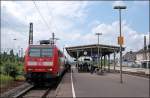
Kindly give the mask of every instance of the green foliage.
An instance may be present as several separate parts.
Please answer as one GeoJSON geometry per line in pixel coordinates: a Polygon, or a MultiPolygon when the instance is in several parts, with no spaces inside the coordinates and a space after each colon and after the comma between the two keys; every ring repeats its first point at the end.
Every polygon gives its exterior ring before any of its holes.
{"type": "Polygon", "coordinates": [[[14,81],[18,73],[17,67],[15,65],[11,63],[6,63],[6,64],[3,69],[5,73],[6,74],[14,78],[14,81]]]}
{"type": "Polygon", "coordinates": [[[0,74],[0,80],[1,84],[2,84],[10,83],[8,82],[13,80],[13,78],[7,75],[0,74]]]}
{"type": "Polygon", "coordinates": [[[0,59],[1,57],[0,64],[0,74],[7,75],[8,75],[14,78],[15,79],[18,74],[22,75],[23,73],[23,56],[22,58],[18,56],[18,54],[15,55],[13,51],[14,50],[10,50],[10,51],[9,55],[7,52],[0,53],[0,59]]]}
{"type": "Polygon", "coordinates": [[[16,78],[17,81],[24,81],[25,79],[25,77],[21,75],[18,75],[16,78]]]}
{"type": "Polygon", "coordinates": [[[23,75],[23,63],[19,62],[21,63],[16,64],[19,66],[17,66],[18,72],[19,75],[23,75]]]}
{"type": "Polygon", "coordinates": [[[8,57],[6,52],[4,52],[2,56],[2,61],[7,61],[8,57]]]}

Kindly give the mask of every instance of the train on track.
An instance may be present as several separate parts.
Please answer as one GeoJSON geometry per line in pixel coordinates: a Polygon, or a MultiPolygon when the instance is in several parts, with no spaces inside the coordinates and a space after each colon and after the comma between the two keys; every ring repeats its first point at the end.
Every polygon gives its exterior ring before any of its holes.
{"type": "MultiPolygon", "coordinates": [[[[70,64],[69,64],[67,59],[63,52],[54,44],[54,40],[41,40],[39,45],[33,45],[32,43],[33,37],[30,35],[33,35],[32,32],[33,31],[32,28],[33,27],[31,23],[30,25],[30,29],[31,29],[29,33],[29,45],[26,51],[25,56],[25,60],[24,69],[26,81],[30,83],[50,82],[54,82],[64,74],[64,72],[70,68],[70,64]]],[[[53,38],[51,39],[55,39],[54,36],[54,32],[53,34],[53,38]]]]}
{"type": "Polygon", "coordinates": [[[92,58],[89,56],[82,56],[78,58],[78,71],[90,72],[89,71],[91,70],[92,62],[92,58]]]}
{"type": "Polygon", "coordinates": [[[78,71],[81,72],[89,72],[91,69],[92,64],[93,66],[93,61],[92,57],[91,57],[87,55],[87,51],[83,51],[85,52],[83,54],[85,55],[80,56],[77,60],[76,68],[78,65],[78,71]]]}

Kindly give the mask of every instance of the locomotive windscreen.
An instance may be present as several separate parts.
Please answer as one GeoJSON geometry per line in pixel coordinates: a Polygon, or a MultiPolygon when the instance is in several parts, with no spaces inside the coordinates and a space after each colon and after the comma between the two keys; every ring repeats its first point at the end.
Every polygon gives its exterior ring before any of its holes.
{"type": "Polygon", "coordinates": [[[86,59],[88,58],[84,59],[84,61],[90,61],[90,59],[86,59]]]}
{"type": "Polygon", "coordinates": [[[52,53],[53,49],[52,48],[38,47],[39,48],[34,47],[30,47],[29,50],[29,56],[34,57],[52,57],[52,55],[53,51],[52,53]]]}

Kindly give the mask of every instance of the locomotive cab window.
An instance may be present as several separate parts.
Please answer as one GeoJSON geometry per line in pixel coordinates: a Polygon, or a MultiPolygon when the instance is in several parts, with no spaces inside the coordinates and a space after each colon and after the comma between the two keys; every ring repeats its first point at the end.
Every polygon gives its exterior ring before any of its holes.
{"type": "Polygon", "coordinates": [[[34,57],[52,57],[52,50],[54,49],[50,48],[30,48],[29,51],[29,56],[34,57]]]}
{"type": "Polygon", "coordinates": [[[45,48],[41,49],[41,56],[44,57],[52,57],[52,48],[45,48]]]}
{"type": "Polygon", "coordinates": [[[90,59],[85,58],[84,61],[90,61],[90,59]]]}
{"type": "Polygon", "coordinates": [[[30,48],[29,52],[29,56],[34,57],[40,57],[40,49],[38,48],[30,48]]]}

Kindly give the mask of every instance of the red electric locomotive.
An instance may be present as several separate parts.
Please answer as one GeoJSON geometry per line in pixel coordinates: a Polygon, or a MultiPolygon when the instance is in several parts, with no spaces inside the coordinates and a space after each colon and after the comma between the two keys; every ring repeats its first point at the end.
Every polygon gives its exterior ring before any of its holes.
{"type": "Polygon", "coordinates": [[[40,45],[33,45],[33,27],[32,23],[30,23],[29,40],[29,45],[26,51],[25,56],[25,66],[24,64],[25,77],[27,81],[32,83],[41,82],[48,82],[58,78],[70,67],[67,65],[66,64],[66,57],[64,55],[58,48],[54,43],[54,32],[53,35],[52,41],[50,40],[44,40],[40,41],[40,45]]]}
{"type": "Polygon", "coordinates": [[[65,56],[64,55],[56,46],[57,45],[51,45],[47,44],[49,45],[30,45],[27,50],[25,56],[25,67],[24,65],[26,80],[31,82],[44,81],[48,81],[52,79],[60,77],[66,69],[67,67],[65,66],[66,60],[65,56]]]}

